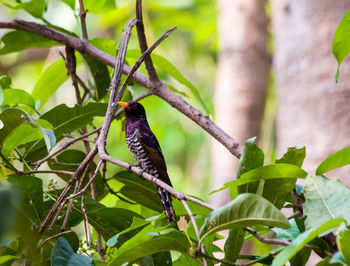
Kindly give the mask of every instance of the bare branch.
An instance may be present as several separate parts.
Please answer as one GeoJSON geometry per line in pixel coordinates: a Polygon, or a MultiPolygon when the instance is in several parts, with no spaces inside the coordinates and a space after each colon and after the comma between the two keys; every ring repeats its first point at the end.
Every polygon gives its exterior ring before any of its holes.
{"type": "MultiPolygon", "coordinates": [[[[193,214],[190,208],[187,203],[183,198],[181,201],[187,212],[191,220],[197,237],[198,241],[200,241],[200,236],[197,224],[193,214]]],[[[201,248],[201,252],[202,254],[206,254],[205,249],[203,243],[201,243],[200,248],[201,248]]],[[[207,261],[204,255],[203,258],[203,262],[204,266],[207,266],[207,261]]]]}
{"type": "Polygon", "coordinates": [[[49,237],[45,239],[41,242],[39,244],[37,250],[39,251],[46,242],[59,237],[66,234],[73,232],[73,230],[69,230],[67,231],[61,232],[55,235],[49,237]]]}
{"type": "Polygon", "coordinates": [[[54,174],[58,174],[71,175],[71,177],[74,173],[69,171],[61,170],[36,170],[32,171],[16,171],[16,174],[19,175],[23,175],[40,174],[49,173],[54,174]]]}
{"type": "Polygon", "coordinates": [[[83,0],[79,0],[80,11],[79,13],[81,24],[82,31],[82,35],[83,39],[88,40],[87,28],[86,23],[86,9],[85,11],[83,0]]]}
{"type": "MultiPolygon", "coordinates": [[[[199,125],[221,143],[234,155],[238,158],[240,158],[243,148],[241,144],[231,137],[206,116],[185,101],[178,95],[170,90],[162,83],[160,83],[155,86],[149,78],[139,72],[135,72],[132,77],[137,82],[148,89],[152,89],[155,94],[166,101],[172,106],[199,125]]],[[[0,21],[0,28],[9,28],[31,32],[66,45],[68,45],[80,52],[88,54],[105,64],[114,67],[115,65],[115,58],[112,56],[98,49],[85,40],[74,37],[37,23],[18,20],[12,21],[0,21]]],[[[123,73],[128,74],[132,68],[124,64],[123,67],[123,73]]]]}

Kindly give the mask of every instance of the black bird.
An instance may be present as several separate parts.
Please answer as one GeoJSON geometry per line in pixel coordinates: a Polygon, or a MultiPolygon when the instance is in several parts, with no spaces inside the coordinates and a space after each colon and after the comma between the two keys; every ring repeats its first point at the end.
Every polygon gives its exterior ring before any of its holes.
{"type": "MultiPolygon", "coordinates": [[[[147,121],[144,107],[138,102],[131,101],[126,103],[122,102],[117,103],[125,108],[126,140],[127,145],[130,151],[139,164],[142,170],[158,178],[172,187],[167,171],[166,163],[159,144],[155,136],[151,130],[147,121]]],[[[176,221],[176,216],[172,204],[172,198],[170,194],[162,188],[157,187],[158,191],[164,210],[166,217],[169,222],[176,221]]]]}

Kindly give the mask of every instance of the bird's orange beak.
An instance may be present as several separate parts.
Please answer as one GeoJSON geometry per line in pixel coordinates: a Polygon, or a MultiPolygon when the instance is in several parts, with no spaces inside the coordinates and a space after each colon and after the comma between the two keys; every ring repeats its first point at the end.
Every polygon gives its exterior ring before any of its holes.
{"type": "Polygon", "coordinates": [[[118,104],[124,107],[125,108],[130,108],[130,107],[127,103],[119,101],[118,104]]]}

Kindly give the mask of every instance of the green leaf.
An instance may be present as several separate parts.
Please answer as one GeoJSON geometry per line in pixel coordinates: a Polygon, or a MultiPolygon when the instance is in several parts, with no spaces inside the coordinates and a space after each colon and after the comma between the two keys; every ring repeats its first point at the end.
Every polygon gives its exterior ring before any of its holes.
{"type": "Polygon", "coordinates": [[[345,222],[347,222],[343,219],[337,218],[338,219],[333,219],[317,227],[315,227],[310,230],[306,231],[300,235],[295,239],[278,254],[273,261],[273,262],[272,266],[278,266],[283,265],[299,251],[309,242],[320,234],[324,232],[328,231],[336,227],[345,222]]]}
{"type": "Polygon", "coordinates": [[[140,204],[158,212],[162,212],[163,210],[156,187],[153,183],[147,180],[144,180],[137,175],[133,173],[129,173],[128,171],[122,171],[113,176],[115,179],[125,184],[125,185],[120,191],[123,195],[136,202],[140,204]]]}
{"type": "Polygon", "coordinates": [[[89,11],[89,13],[100,13],[109,12],[110,10],[114,10],[116,7],[116,2],[113,0],[85,0],[84,3],[85,9],[89,11]]]}
{"type": "Polygon", "coordinates": [[[330,264],[339,264],[345,266],[349,265],[345,263],[344,259],[339,251],[335,253],[334,254],[330,260],[329,259],[330,264]]]}
{"type": "Polygon", "coordinates": [[[240,193],[256,193],[258,188],[259,182],[261,180],[265,180],[262,196],[272,202],[277,208],[281,208],[287,199],[291,191],[294,189],[297,178],[305,178],[307,175],[307,173],[299,167],[291,164],[277,163],[256,168],[245,173],[241,175],[240,179],[239,179],[226,183],[225,186],[230,188],[230,190],[236,190],[237,185],[240,193]]]}
{"type": "Polygon", "coordinates": [[[350,230],[343,224],[338,228],[337,243],[339,250],[343,257],[345,261],[349,266],[350,262],[350,230]]]}
{"type": "Polygon", "coordinates": [[[51,258],[51,265],[53,266],[64,265],[74,265],[78,266],[79,265],[86,266],[90,265],[92,266],[94,265],[91,258],[88,257],[84,255],[78,254],[73,252],[73,250],[66,239],[63,237],[59,237],[57,240],[55,245],[52,251],[51,258]]]}
{"type": "MultiPolygon", "coordinates": [[[[199,89],[194,86],[173,64],[165,58],[159,55],[155,54],[152,53],[151,55],[153,63],[158,67],[164,71],[180,83],[186,86],[191,92],[199,102],[200,102],[206,113],[209,113],[208,109],[200,93],[199,89]]],[[[139,50],[128,50],[127,55],[127,57],[138,58],[141,56],[139,50]]]]}
{"type": "Polygon", "coordinates": [[[191,246],[187,239],[185,235],[177,231],[172,231],[165,235],[156,236],[154,237],[151,233],[157,230],[150,225],[128,241],[118,250],[116,258],[111,261],[110,265],[121,265],[125,263],[125,262],[129,262],[141,257],[161,252],[170,251],[168,250],[178,251],[182,253],[187,253],[187,249],[191,246]]]}
{"type": "MultiPolygon", "coordinates": [[[[240,229],[233,229],[229,230],[229,235],[225,243],[224,248],[225,255],[224,257],[224,261],[231,262],[229,263],[234,264],[238,258],[240,251],[244,241],[244,231],[240,229]]],[[[225,266],[229,264],[222,263],[221,266],[225,266]]]]}
{"type": "Polygon", "coordinates": [[[277,236],[278,239],[282,239],[293,240],[301,234],[301,233],[296,223],[294,218],[292,219],[290,219],[289,222],[291,226],[289,229],[284,229],[278,228],[276,227],[271,229],[277,234],[277,236]]]}
{"type": "Polygon", "coordinates": [[[221,230],[228,229],[242,228],[245,227],[260,224],[258,225],[274,226],[284,228],[289,228],[290,226],[287,219],[285,217],[274,205],[260,196],[248,193],[238,195],[235,199],[226,205],[211,212],[207,217],[200,231],[201,241],[207,236],[221,230]]]}
{"type": "Polygon", "coordinates": [[[183,265],[190,266],[200,266],[204,265],[202,263],[198,258],[196,259],[186,254],[182,254],[176,259],[178,260],[173,261],[172,265],[175,266],[185,266],[183,265]]]}
{"type": "Polygon", "coordinates": [[[7,180],[12,184],[16,186],[20,191],[21,206],[20,211],[24,213],[24,215],[33,221],[36,221],[36,223],[40,223],[43,216],[44,207],[43,198],[43,190],[42,186],[43,184],[42,180],[36,177],[32,176],[22,175],[24,176],[10,175],[7,180]]]}
{"type": "Polygon", "coordinates": [[[61,0],[68,5],[74,12],[75,10],[75,0],[61,0]]]}
{"type": "Polygon", "coordinates": [[[0,214],[1,212],[0,219],[0,244],[3,236],[7,233],[10,226],[12,224],[15,213],[15,206],[17,202],[16,198],[18,198],[14,190],[12,189],[6,188],[8,189],[0,189],[0,214]]]}
{"type": "MultiPolygon", "coordinates": [[[[237,170],[236,179],[240,179],[242,175],[246,172],[262,166],[263,166],[264,160],[264,154],[262,150],[254,143],[256,138],[254,137],[250,139],[249,139],[245,142],[243,152],[241,157],[239,163],[237,170]]],[[[241,193],[246,193],[248,186],[249,185],[244,185],[246,186],[242,186],[238,187],[238,192],[241,193]]],[[[250,188],[254,190],[253,194],[254,193],[255,193],[258,186],[259,182],[255,182],[257,183],[250,184],[250,188]]],[[[230,194],[231,193],[233,197],[235,193],[231,192],[232,191],[237,191],[236,187],[231,189],[230,187],[230,194]]]]}
{"type": "Polygon", "coordinates": [[[17,89],[4,89],[3,92],[4,101],[3,101],[2,105],[14,105],[23,104],[35,109],[35,103],[33,97],[27,92],[23,90],[17,89]]]}
{"type": "Polygon", "coordinates": [[[301,148],[293,147],[289,147],[287,152],[283,155],[283,157],[277,160],[276,159],[276,163],[281,163],[292,164],[301,167],[305,158],[306,154],[306,150],[305,146],[301,148]]]}
{"type": "MultiPolygon", "coordinates": [[[[4,145],[7,154],[15,148],[17,145],[25,143],[26,138],[28,141],[32,140],[30,135],[26,134],[36,134],[32,129],[31,132],[25,132],[23,128],[28,128],[28,126],[35,128],[39,130],[44,139],[43,144],[44,147],[46,143],[46,147],[48,151],[52,149],[56,143],[56,139],[54,134],[52,130],[45,129],[38,124],[29,114],[22,110],[17,108],[7,108],[4,112],[0,114],[0,119],[3,123],[4,127],[0,129],[0,145],[4,145]],[[21,126],[23,125],[28,125],[25,127],[21,126]],[[5,144],[7,140],[9,143],[5,144]],[[8,150],[11,148],[12,150],[8,150]]],[[[47,122],[46,125],[50,125],[47,122]]]]}
{"type": "Polygon", "coordinates": [[[318,167],[316,171],[316,175],[321,175],[325,173],[340,167],[350,164],[350,147],[346,147],[334,153],[325,159],[318,167]]]}
{"type": "Polygon", "coordinates": [[[40,100],[41,108],[46,102],[56,91],[68,78],[66,74],[66,67],[64,62],[62,59],[58,59],[55,63],[52,64],[44,71],[35,85],[32,92],[32,96],[36,102],[37,101],[40,100]]]}
{"type": "Polygon", "coordinates": [[[58,45],[58,43],[54,41],[48,39],[35,34],[23,31],[10,31],[12,32],[6,33],[1,39],[2,44],[3,42],[3,46],[0,50],[0,55],[8,54],[9,53],[16,52],[32,48],[35,48],[50,47],[58,45]]]}
{"type": "Polygon", "coordinates": [[[106,65],[89,55],[85,54],[81,54],[82,59],[85,64],[85,68],[90,76],[92,77],[93,82],[89,82],[91,86],[93,91],[93,95],[96,100],[100,100],[107,94],[109,86],[111,82],[110,76],[106,65]]]}
{"type": "MultiPolygon", "coordinates": [[[[0,73],[0,89],[4,89],[3,90],[10,88],[10,86],[12,82],[10,77],[6,75],[4,75],[0,73]]],[[[1,101],[0,103],[1,105],[1,101]]]]}
{"type": "MultiPolygon", "coordinates": [[[[104,116],[106,112],[107,108],[107,104],[99,103],[89,103],[85,106],[80,106],[76,105],[72,108],[68,107],[64,104],[59,105],[55,107],[46,113],[41,116],[41,118],[50,122],[53,126],[53,131],[58,141],[63,138],[63,134],[70,133],[88,124],[92,121],[95,116],[104,116]]],[[[34,161],[43,157],[47,154],[44,149],[44,152],[42,149],[44,145],[43,141],[37,141],[30,144],[25,155],[28,160],[34,161]]]]}
{"type": "Polygon", "coordinates": [[[303,204],[304,214],[307,216],[306,221],[306,228],[309,229],[317,227],[326,222],[335,218],[342,218],[350,222],[350,189],[348,188],[338,180],[330,180],[323,176],[316,176],[306,178],[306,183],[304,187],[304,191],[305,203],[303,204]]]}
{"type": "Polygon", "coordinates": [[[339,68],[344,59],[346,58],[350,51],[350,11],[348,11],[343,18],[340,23],[335,33],[332,45],[332,52],[338,63],[338,67],[336,77],[336,82],[338,81],[339,73],[339,68]]]}

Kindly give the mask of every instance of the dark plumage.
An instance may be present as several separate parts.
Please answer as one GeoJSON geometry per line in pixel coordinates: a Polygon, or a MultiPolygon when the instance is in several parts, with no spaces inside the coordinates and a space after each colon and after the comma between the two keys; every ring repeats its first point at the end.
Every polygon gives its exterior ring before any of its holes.
{"type": "MultiPolygon", "coordinates": [[[[165,160],[158,142],[155,136],[151,130],[147,121],[144,107],[139,103],[131,101],[127,103],[121,102],[117,102],[125,108],[126,140],[128,148],[143,170],[161,180],[171,186],[172,185],[168,175],[165,160]]],[[[172,199],[170,194],[162,188],[157,187],[160,198],[168,221],[176,221],[176,216],[172,204],[172,199]]]]}

